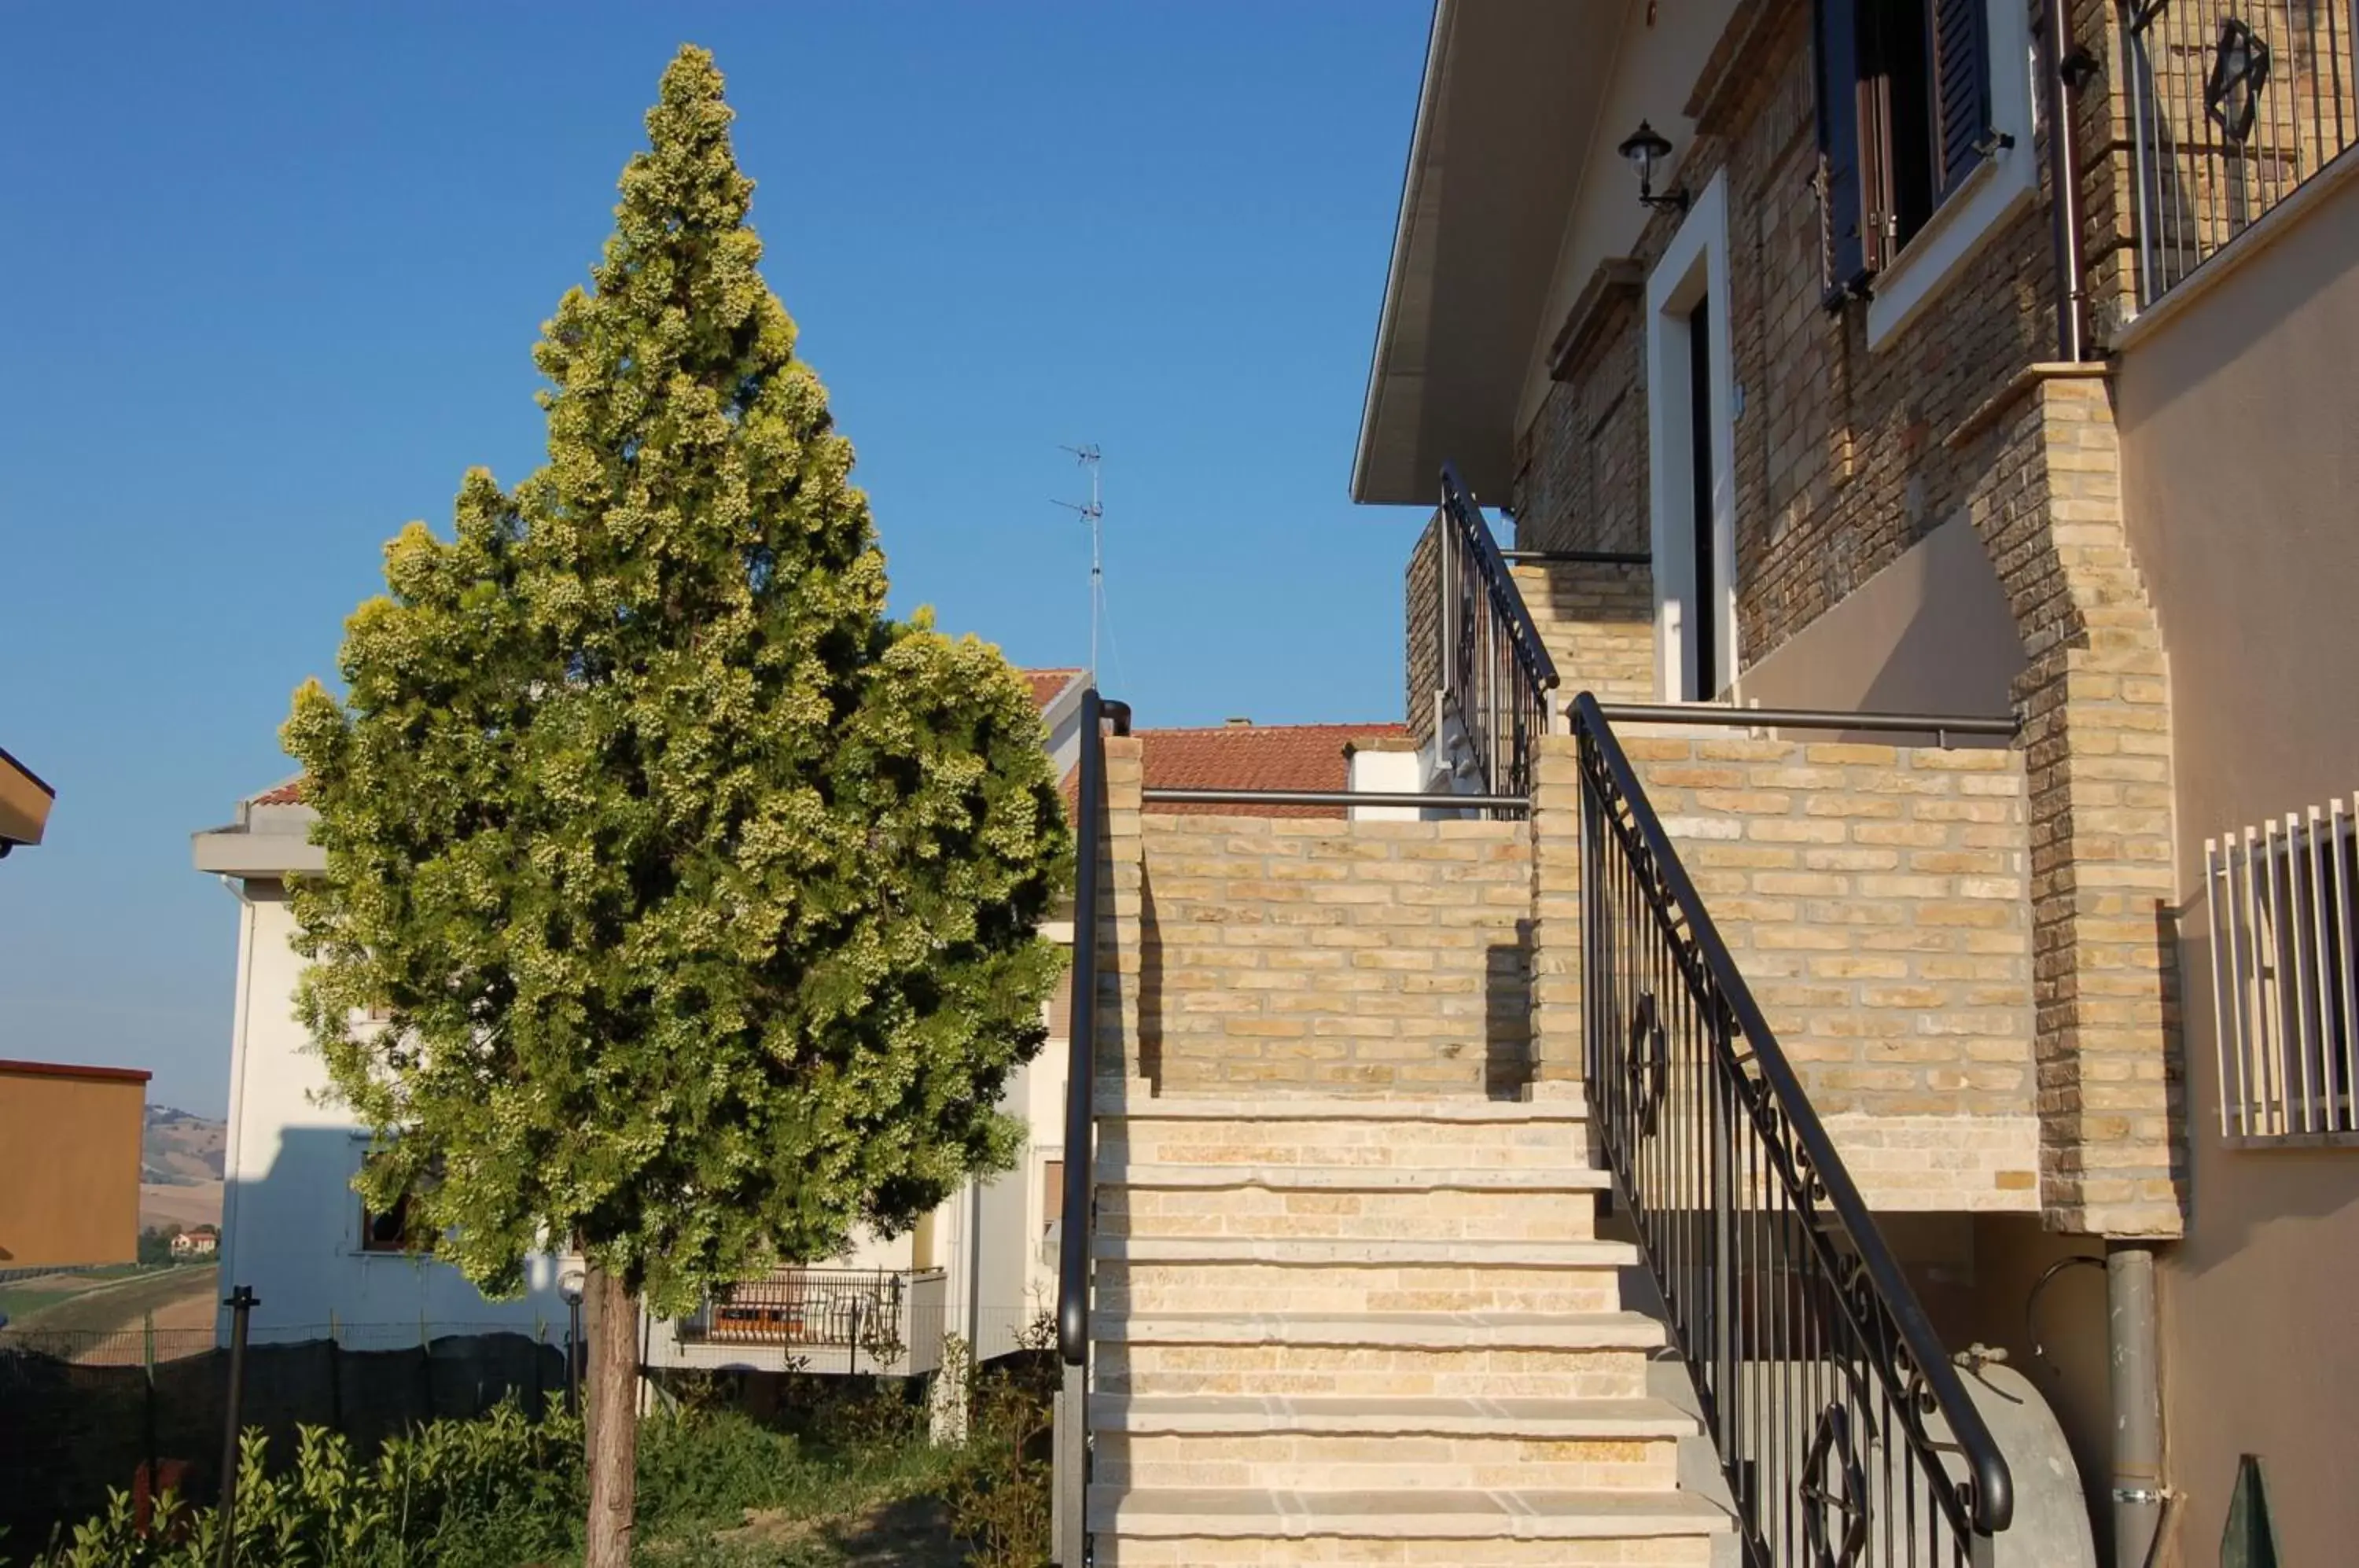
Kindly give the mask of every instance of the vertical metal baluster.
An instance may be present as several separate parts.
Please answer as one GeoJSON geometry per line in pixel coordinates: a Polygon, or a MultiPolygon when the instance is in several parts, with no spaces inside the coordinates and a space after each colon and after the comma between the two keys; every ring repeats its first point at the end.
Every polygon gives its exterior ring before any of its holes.
{"type": "Polygon", "coordinates": [[[2346,845],[2354,832],[2349,819],[2345,818],[2339,796],[2330,802],[2335,891],[2337,946],[2335,955],[2342,983],[2343,1073],[2342,1098],[2342,1130],[2359,1130],[2359,932],[2354,932],[2351,886],[2352,855],[2346,845]]]}
{"type": "Polygon", "coordinates": [[[2312,1132],[2316,1092],[2312,1065],[2315,1053],[2309,1004],[2308,968],[2301,890],[2305,878],[2306,860],[2299,848],[2299,822],[2295,812],[2285,814],[2284,873],[2286,898],[2281,920],[2279,952],[2291,951],[2291,979],[2287,1039],[2299,1070],[2288,1069],[2288,1083],[2299,1083],[2301,1130],[2312,1132]]]}
{"type": "Polygon", "coordinates": [[[2230,1135],[2229,1094],[2230,1070],[2229,1064],[2230,1046],[2224,1017],[2221,956],[2223,944],[2221,880],[2222,862],[2217,853],[2218,840],[2208,838],[2204,841],[2205,894],[2211,926],[2211,940],[2209,944],[2221,1131],[2223,1138],[2230,1135]]]}
{"type": "Polygon", "coordinates": [[[2333,987],[2333,960],[2328,908],[2329,871],[2321,836],[2321,811],[2315,804],[2308,808],[2306,827],[2309,850],[2305,871],[2310,909],[2310,968],[2315,994],[2309,1003],[2316,1016],[2315,1045],[2305,1052],[2305,1067],[2314,1056],[2317,1074],[2317,1131],[2332,1131],[2337,1122],[2338,1104],[2334,1091],[2333,987]]]}
{"type": "Polygon", "coordinates": [[[2278,1012],[2274,996],[2277,985],[2273,939],[2266,951],[2263,942],[2275,936],[2275,881],[2269,833],[2265,822],[2260,833],[2260,849],[2255,849],[2255,830],[2247,826],[2244,835],[2248,908],[2247,928],[2254,956],[2253,977],[2256,1049],[2253,1061],[2266,1116],[2258,1131],[2265,1136],[2288,1131],[2282,1089],[2282,1029],[2276,1027],[2278,1012]],[[2270,914],[2266,925],[2261,914],[2265,898],[2270,914]]]}
{"type": "Polygon", "coordinates": [[[2249,882],[2249,866],[2245,860],[2235,835],[2232,833],[2223,838],[2225,911],[2233,992],[2231,997],[2230,1023],[2234,1035],[2236,1098],[2235,1129],[2238,1136],[2253,1135],[2251,1069],[2253,1049],[2247,1025],[2253,969],[2245,961],[2249,941],[2240,941],[2240,931],[2250,931],[2243,920],[2244,902],[2238,892],[2239,870],[2243,868],[2249,882]]]}

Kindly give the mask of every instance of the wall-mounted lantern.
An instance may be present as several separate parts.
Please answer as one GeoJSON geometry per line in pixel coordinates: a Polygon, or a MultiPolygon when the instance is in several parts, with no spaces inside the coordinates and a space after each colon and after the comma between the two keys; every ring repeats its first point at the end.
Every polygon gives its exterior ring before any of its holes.
{"type": "Polygon", "coordinates": [[[1671,152],[1671,144],[1643,118],[1637,130],[1620,143],[1617,150],[1632,166],[1641,183],[1640,201],[1649,209],[1670,209],[1685,212],[1689,203],[1689,195],[1683,185],[1658,196],[1653,191],[1652,183],[1657,168],[1671,152]]]}

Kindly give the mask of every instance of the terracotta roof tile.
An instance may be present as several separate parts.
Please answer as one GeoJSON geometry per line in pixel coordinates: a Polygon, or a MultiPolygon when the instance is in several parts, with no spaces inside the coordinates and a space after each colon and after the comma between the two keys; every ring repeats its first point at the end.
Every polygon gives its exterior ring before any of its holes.
{"type": "MultiPolygon", "coordinates": [[[[1355,742],[1408,737],[1405,725],[1380,723],[1353,724],[1247,725],[1139,730],[1145,786],[1148,788],[1238,789],[1343,791],[1348,787],[1347,746],[1355,742]]],[[[1158,812],[1310,818],[1342,818],[1344,808],[1283,805],[1159,804],[1149,808],[1158,812]]],[[[1063,790],[1070,808],[1076,799],[1078,778],[1069,771],[1063,790]]]]}
{"type": "Polygon", "coordinates": [[[1084,672],[1079,668],[1027,669],[1019,671],[1029,682],[1036,702],[1044,710],[1084,672]]]}
{"type": "Polygon", "coordinates": [[[278,806],[299,804],[302,802],[304,780],[299,777],[250,798],[249,804],[258,806],[278,806]]]}

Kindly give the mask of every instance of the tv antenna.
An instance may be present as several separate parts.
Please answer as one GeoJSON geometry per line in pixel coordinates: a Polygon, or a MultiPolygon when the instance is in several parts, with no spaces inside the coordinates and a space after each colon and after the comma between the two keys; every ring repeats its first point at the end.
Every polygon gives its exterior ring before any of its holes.
{"type": "Polygon", "coordinates": [[[1052,503],[1078,514],[1089,528],[1091,541],[1091,628],[1088,674],[1091,686],[1098,684],[1098,649],[1102,622],[1104,616],[1104,596],[1102,558],[1102,507],[1100,485],[1101,451],[1094,443],[1079,446],[1060,445],[1060,449],[1074,454],[1080,466],[1088,470],[1091,485],[1091,499],[1085,504],[1058,500],[1052,503]]]}

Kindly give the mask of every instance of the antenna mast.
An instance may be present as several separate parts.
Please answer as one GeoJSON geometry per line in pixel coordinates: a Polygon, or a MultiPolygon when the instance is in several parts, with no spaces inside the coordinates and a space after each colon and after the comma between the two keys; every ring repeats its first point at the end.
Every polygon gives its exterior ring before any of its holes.
{"type": "Polygon", "coordinates": [[[1101,450],[1093,443],[1081,446],[1060,446],[1062,450],[1074,454],[1079,464],[1088,470],[1091,482],[1091,498],[1087,505],[1060,501],[1052,503],[1077,513],[1089,527],[1091,542],[1091,629],[1088,673],[1091,686],[1098,685],[1098,650],[1104,602],[1102,558],[1102,507],[1100,487],[1101,450]]]}

